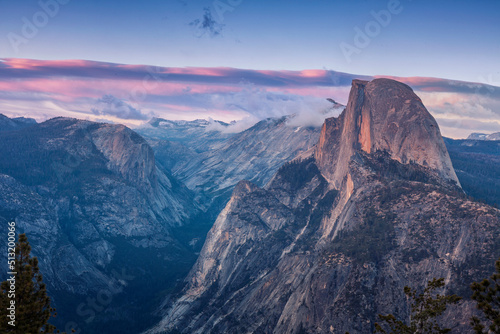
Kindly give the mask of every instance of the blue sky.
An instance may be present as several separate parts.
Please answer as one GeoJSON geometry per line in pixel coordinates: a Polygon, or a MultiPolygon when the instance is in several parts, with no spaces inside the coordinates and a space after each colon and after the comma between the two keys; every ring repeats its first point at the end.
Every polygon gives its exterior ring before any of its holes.
{"type": "MultiPolygon", "coordinates": [[[[325,69],[367,75],[428,76],[494,84],[500,81],[500,63],[497,58],[500,53],[500,1],[467,1],[461,0],[427,1],[423,0],[359,1],[297,0],[284,1],[268,0],[212,0],[204,1],[172,0],[128,1],[62,0],[56,15],[43,24],[43,18],[37,17],[42,24],[36,36],[19,45],[17,53],[9,41],[8,34],[15,33],[22,37],[23,17],[33,23],[33,16],[42,9],[38,0],[12,1],[0,1],[1,12],[0,17],[0,57],[55,60],[70,59],[81,59],[130,64],[143,64],[165,66],[228,67],[279,70],[325,69]],[[341,43],[354,45],[355,27],[364,32],[367,24],[374,20],[372,13],[387,10],[390,2],[397,3],[398,13],[392,14],[388,24],[377,29],[369,44],[347,59],[342,52],[341,43]],[[201,28],[207,8],[214,24],[206,29],[201,28]]],[[[54,0],[41,0],[47,4],[54,0]]]]}
{"type": "Polygon", "coordinates": [[[58,115],[137,126],[152,117],[179,119],[213,118],[226,121],[245,120],[247,125],[260,119],[292,113],[303,113],[312,121],[317,121],[317,114],[329,106],[326,97],[346,103],[351,78],[393,77],[410,85],[422,99],[439,124],[444,135],[456,138],[465,137],[472,132],[500,132],[500,1],[429,0],[288,0],[159,0],[137,1],[55,0],[0,0],[0,113],[10,116],[35,117],[39,122],[58,115]]]}

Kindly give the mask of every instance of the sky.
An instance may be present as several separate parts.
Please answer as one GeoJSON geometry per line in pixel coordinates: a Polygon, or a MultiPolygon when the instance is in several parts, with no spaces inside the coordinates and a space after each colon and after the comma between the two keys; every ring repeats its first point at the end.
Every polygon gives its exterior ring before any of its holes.
{"type": "Polygon", "coordinates": [[[287,1],[233,0],[166,0],[132,1],[58,0],[22,1],[0,0],[0,71],[0,112],[10,116],[30,116],[41,120],[60,115],[137,125],[153,116],[177,119],[212,118],[224,120],[260,118],[327,107],[326,96],[345,103],[351,78],[395,77],[407,82],[417,92],[440,125],[444,135],[460,138],[471,132],[500,132],[500,98],[497,91],[500,86],[500,19],[500,1],[352,0],[291,0],[287,1]],[[146,75],[152,83],[143,87],[146,75]],[[439,84],[431,78],[440,78],[439,84]]]}

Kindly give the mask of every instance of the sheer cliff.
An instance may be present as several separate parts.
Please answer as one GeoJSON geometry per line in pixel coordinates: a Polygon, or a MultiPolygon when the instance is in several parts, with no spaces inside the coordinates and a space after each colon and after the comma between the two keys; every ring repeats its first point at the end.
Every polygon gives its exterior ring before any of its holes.
{"type": "MultiPolygon", "coordinates": [[[[200,121],[183,122],[177,121],[162,121],[159,126],[153,128],[147,127],[138,130],[151,144],[158,162],[171,170],[173,175],[182,182],[197,195],[197,200],[206,205],[210,224],[214,222],[217,216],[229,199],[234,188],[239,181],[248,180],[259,186],[265,185],[273,176],[282,164],[291,160],[312,148],[316,143],[320,135],[320,127],[314,126],[300,126],[294,115],[275,118],[270,118],[262,120],[246,130],[236,133],[225,133],[208,127],[212,123],[200,121]]],[[[340,105],[334,104],[336,113],[340,105]]],[[[227,125],[220,125],[220,129],[227,125]]]]}
{"type": "Polygon", "coordinates": [[[324,123],[321,136],[315,156],[322,173],[328,177],[334,185],[338,186],[345,175],[351,157],[356,150],[360,150],[370,154],[377,151],[384,151],[388,153],[391,159],[406,164],[411,162],[426,166],[437,171],[445,178],[458,182],[438,126],[434,119],[426,109],[417,95],[407,85],[388,79],[377,79],[370,82],[354,79],[346,111],[339,119],[329,119],[324,123]]]}
{"type": "Polygon", "coordinates": [[[166,304],[161,322],[147,333],[297,333],[302,330],[308,333],[371,333],[378,314],[393,313],[400,317],[409,316],[409,304],[402,290],[405,285],[421,288],[427,280],[437,277],[446,278],[445,292],[458,293],[466,298],[440,319],[457,333],[467,333],[469,317],[475,311],[469,298],[468,285],[488,274],[500,252],[500,211],[490,206],[472,201],[465,196],[456,177],[437,125],[420,100],[408,86],[392,80],[377,79],[370,82],[354,80],[348,105],[339,117],[325,120],[316,148],[295,161],[283,165],[265,187],[261,188],[247,181],[238,183],[229,201],[210,231],[198,260],[185,281],[185,287],[177,298],[166,304]]]}
{"type": "MultiPolygon", "coordinates": [[[[56,118],[45,122],[0,133],[0,227],[5,230],[7,221],[16,220],[17,233],[27,233],[34,255],[40,259],[40,267],[59,312],[59,319],[77,321],[82,331],[89,317],[86,307],[79,311],[77,307],[89,297],[103,291],[112,295],[123,293],[134,300],[153,291],[143,289],[137,292],[142,277],[147,277],[150,287],[160,279],[174,285],[179,265],[185,262],[191,263],[194,254],[188,253],[172,234],[173,229],[184,224],[201,211],[193,199],[193,194],[166,171],[157,166],[152,149],[143,138],[125,126],[105,124],[66,118],[56,118]],[[124,281],[123,277],[135,277],[124,281]]],[[[134,311],[134,307],[129,307],[123,314],[134,311]]],[[[7,255],[6,248],[0,256],[7,255]]],[[[98,321],[87,322],[98,325],[98,321]]]]}

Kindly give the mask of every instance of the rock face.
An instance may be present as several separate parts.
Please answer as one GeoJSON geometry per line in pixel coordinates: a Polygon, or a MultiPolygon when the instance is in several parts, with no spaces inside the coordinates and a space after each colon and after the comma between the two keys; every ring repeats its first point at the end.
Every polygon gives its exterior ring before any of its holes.
{"type": "MultiPolygon", "coordinates": [[[[293,115],[279,118],[269,118],[261,121],[245,131],[230,134],[207,130],[209,123],[200,121],[186,122],[178,124],[179,121],[163,121],[162,125],[152,129],[148,127],[139,130],[150,142],[160,163],[170,169],[175,177],[185,184],[188,188],[197,194],[216,215],[220,212],[229,199],[232,191],[238,182],[242,180],[248,180],[260,186],[265,185],[273,176],[280,166],[312,148],[317,142],[320,135],[320,127],[291,125],[295,120],[293,115]]],[[[223,123],[217,123],[222,127],[228,125],[223,123]]],[[[334,103],[334,108],[338,108],[339,104],[334,103]]]]}
{"type": "Polygon", "coordinates": [[[409,317],[409,304],[403,292],[404,285],[422,289],[426,281],[439,276],[446,279],[445,293],[458,293],[466,298],[439,320],[452,327],[456,333],[471,333],[468,324],[474,308],[469,298],[469,284],[488,275],[500,251],[500,210],[467,199],[458,184],[436,123],[408,87],[392,80],[378,79],[371,82],[354,81],[347,108],[339,118],[326,119],[315,151],[281,167],[264,189],[245,181],[240,182],[210,232],[196,264],[187,278],[181,296],[167,305],[163,313],[163,320],[148,333],[336,333],[371,333],[378,314],[392,313],[401,318],[409,317]]]}
{"type": "MultiPolygon", "coordinates": [[[[172,235],[173,228],[184,224],[201,210],[193,200],[194,195],[167,172],[156,165],[153,150],[142,137],[124,126],[97,123],[66,118],[56,118],[28,128],[0,133],[0,228],[5,229],[7,220],[16,220],[18,233],[27,233],[34,255],[39,258],[41,271],[58,308],[59,318],[74,321],[83,329],[87,319],[77,313],[78,301],[113,286],[113,294],[120,294],[145,276],[151,283],[158,279],[165,280],[165,273],[187,259],[180,244],[172,235]],[[134,282],[121,279],[125,275],[136,278],[134,282]]],[[[7,254],[5,249],[0,256],[0,260],[7,254]]]]}
{"type": "MultiPolygon", "coordinates": [[[[234,187],[241,180],[248,180],[259,186],[264,186],[272,177],[281,165],[304,153],[318,142],[323,127],[307,127],[289,126],[294,116],[288,116],[280,119],[274,118],[266,119],[247,130],[237,133],[224,133],[210,129],[211,124],[219,124],[221,128],[228,127],[226,123],[214,121],[210,122],[204,120],[188,121],[172,121],[161,119],[152,119],[147,126],[136,130],[147,139],[155,152],[156,160],[170,171],[200,197],[201,202],[213,203],[210,212],[218,214],[227,202],[234,187]]],[[[496,173],[493,167],[496,163],[495,152],[497,144],[486,144],[480,147],[479,143],[468,141],[455,145],[456,141],[447,138],[446,143],[448,150],[452,147],[453,155],[449,153],[454,168],[459,167],[459,181],[467,194],[491,204],[498,205],[496,190],[496,173]],[[462,166],[464,162],[475,165],[467,171],[462,166]],[[485,185],[480,189],[476,189],[481,179],[485,185]],[[478,149],[477,154],[473,154],[474,147],[478,149]],[[491,166],[491,170],[485,170],[486,166],[491,166]],[[468,152],[458,152],[462,148],[468,152]],[[474,173],[479,169],[483,170],[479,173],[474,173]],[[461,183],[464,178],[465,184],[461,183]],[[488,180],[483,179],[487,176],[488,180]]],[[[331,117],[325,122],[325,126],[333,127],[339,120],[331,117]]],[[[345,109],[345,107],[328,98],[334,109],[345,109]]],[[[407,86],[402,85],[403,91],[417,99],[407,86]]],[[[448,159],[445,152],[441,162],[448,166],[448,159]]],[[[426,122],[431,124],[430,128],[434,128],[435,120],[427,118],[426,122]]],[[[440,151],[444,148],[439,144],[436,151],[440,151]]],[[[324,134],[332,135],[330,130],[324,134]]],[[[452,171],[448,176],[453,179],[452,171]]]]}
{"type": "Polygon", "coordinates": [[[442,176],[458,183],[453,167],[436,122],[423,105],[421,101],[407,85],[387,79],[376,79],[370,82],[358,80],[354,80],[345,113],[338,119],[328,119],[323,126],[322,132],[315,157],[322,172],[337,187],[346,174],[350,158],[356,150],[361,150],[367,153],[372,153],[380,150],[388,152],[391,158],[404,164],[412,162],[438,170],[442,176]]]}
{"type": "Polygon", "coordinates": [[[191,164],[182,170],[178,170],[175,174],[180,180],[184,180],[186,185],[191,189],[201,188],[203,192],[210,194],[219,193],[232,190],[237,183],[242,180],[248,180],[262,186],[269,181],[282,164],[293,159],[298,155],[312,148],[318,139],[319,131],[312,127],[301,127],[288,125],[289,117],[283,117],[277,119],[271,118],[261,121],[249,129],[235,135],[223,142],[219,146],[203,155],[202,159],[195,164],[191,164]]]}
{"type": "Polygon", "coordinates": [[[170,120],[159,118],[153,118],[145,125],[137,129],[138,133],[149,139],[154,143],[160,141],[175,142],[196,153],[205,152],[217,146],[219,142],[231,137],[232,133],[228,133],[221,131],[228,127],[228,123],[214,120],[210,121],[199,119],[192,121],[170,120]]]}

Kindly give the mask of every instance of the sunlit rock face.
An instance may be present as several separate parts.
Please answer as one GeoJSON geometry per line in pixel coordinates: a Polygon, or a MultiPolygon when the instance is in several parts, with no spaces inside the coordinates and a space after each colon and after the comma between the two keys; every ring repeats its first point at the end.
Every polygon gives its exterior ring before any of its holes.
{"type": "Polygon", "coordinates": [[[299,159],[283,165],[265,187],[260,188],[244,180],[237,185],[230,200],[209,233],[199,258],[185,282],[184,290],[178,299],[166,303],[162,321],[148,333],[297,333],[303,330],[309,333],[372,333],[379,314],[393,313],[400,318],[408,318],[410,307],[402,289],[405,285],[421,289],[427,281],[437,277],[445,277],[447,293],[458,293],[466,298],[439,320],[461,333],[471,333],[468,323],[475,307],[469,298],[469,283],[487,276],[491,272],[500,247],[500,213],[497,209],[468,199],[458,184],[438,127],[419,99],[408,86],[392,80],[379,79],[369,82],[354,80],[347,108],[339,117],[325,120],[317,146],[299,159]]]}
{"type": "Polygon", "coordinates": [[[391,158],[404,164],[412,162],[437,170],[445,178],[458,182],[450,159],[436,122],[426,109],[417,95],[405,84],[390,79],[376,79],[370,82],[358,80],[354,80],[352,86],[347,107],[341,117],[328,119],[324,124],[315,157],[323,174],[337,186],[345,176],[350,159],[356,150],[361,150],[367,153],[382,151],[388,152],[391,158]]]}

